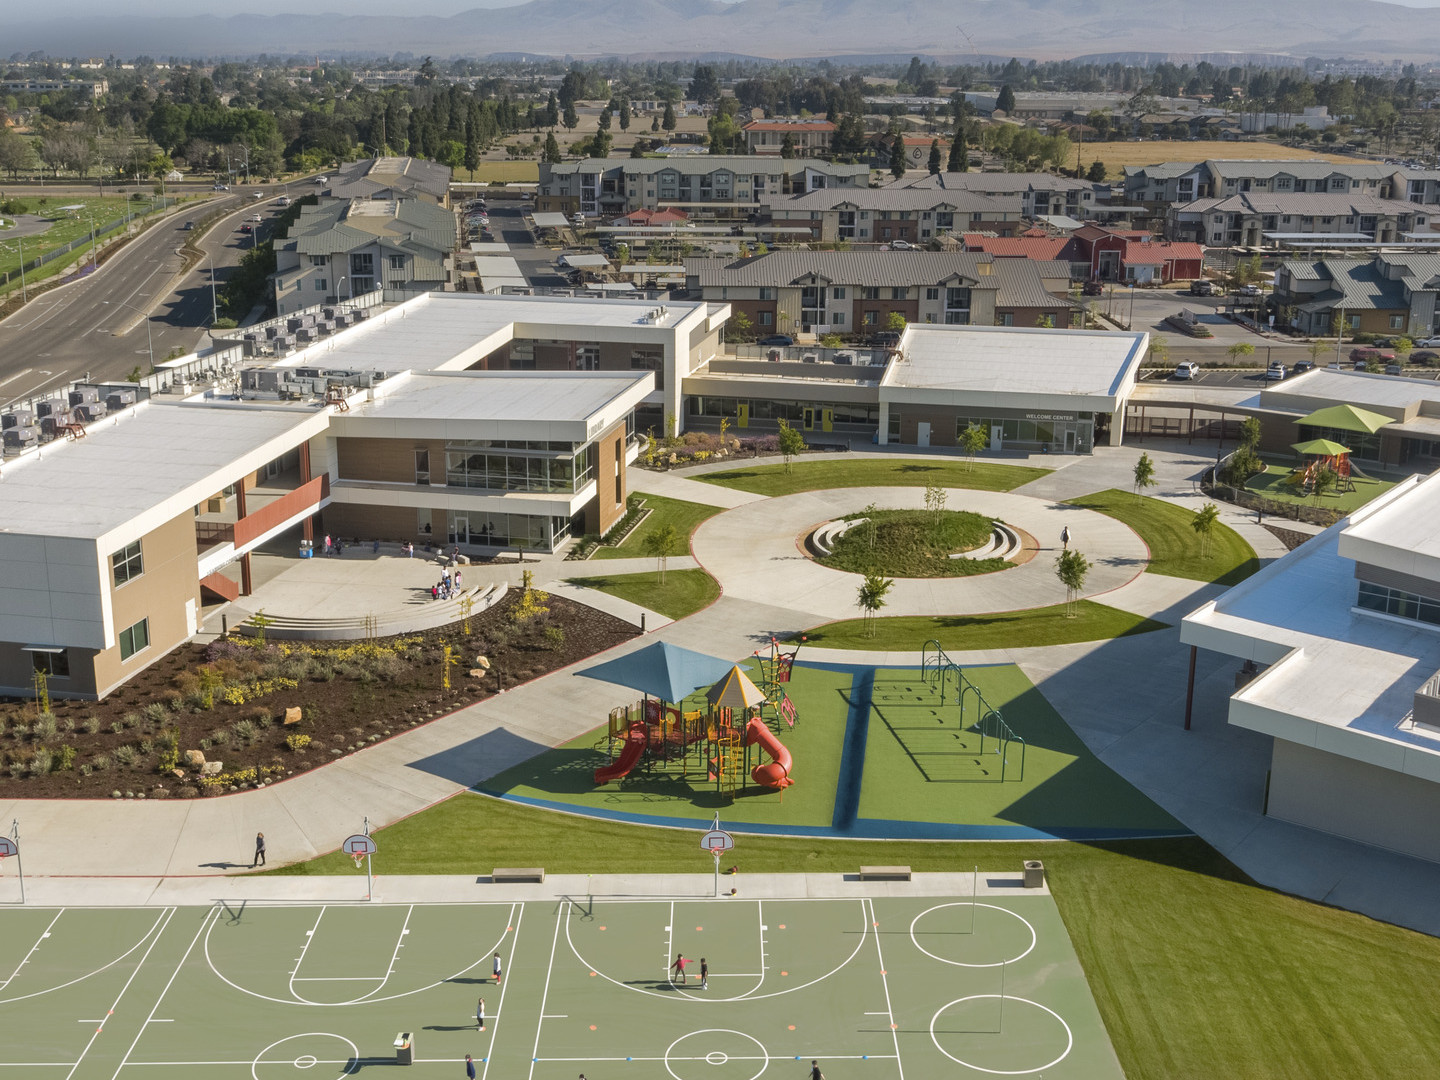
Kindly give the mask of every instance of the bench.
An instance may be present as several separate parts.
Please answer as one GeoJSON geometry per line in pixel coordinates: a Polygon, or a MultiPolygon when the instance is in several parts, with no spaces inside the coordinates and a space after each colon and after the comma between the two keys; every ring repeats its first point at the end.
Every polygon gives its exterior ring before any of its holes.
{"type": "Polygon", "coordinates": [[[913,878],[910,866],[861,866],[858,873],[859,880],[892,880],[909,881],[913,878]]]}
{"type": "Polygon", "coordinates": [[[545,879],[545,868],[497,868],[492,871],[491,879],[493,883],[543,883],[545,879]]]}

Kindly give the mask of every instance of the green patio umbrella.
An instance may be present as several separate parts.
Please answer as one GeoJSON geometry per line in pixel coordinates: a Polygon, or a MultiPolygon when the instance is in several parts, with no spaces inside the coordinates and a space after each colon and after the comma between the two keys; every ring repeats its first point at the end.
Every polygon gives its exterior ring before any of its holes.
{"type": "Polygon", "coordinates": [[[1307,455],[1339,456],[1351,453],[1349,448],[1335,441],[1324,439],[1316,439],[1291,445],[1297,452],[1307,455]]]}
{"type": "Polygon", "coordinates": [[[1373,434],[1381,428],[1394,422],[1391,418],[1348,404],[1341,404],[1317,410],[1295,422],[1299,425],[1373,434]]]}

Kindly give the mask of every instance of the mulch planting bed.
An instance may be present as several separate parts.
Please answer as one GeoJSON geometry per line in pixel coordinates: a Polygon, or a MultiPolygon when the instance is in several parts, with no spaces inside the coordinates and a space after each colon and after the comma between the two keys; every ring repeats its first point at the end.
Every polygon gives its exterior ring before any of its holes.
{"type": "Polygon", "coordinates": [[[346,642],[255,641],[236,637],[176,649],[100,702],[52,699],[48,714],[31,699],[0,699],[0,798],[141,798],[206,797],[269,784],[353,753],[382,739],[581,660],[636,636],[635,626],[570,600],[536,594],[531,602],[514,589],[499,604],[470,618],[468,635],[461,623],[398,637],[346,642]],[[450,689],[444,690],[445,645],[451,646],[450,689]],[[300,708],[300,722],[285,724],[286,710],[300,708]],[[489,671],[476,664],[479,655],[489,660],[489,671]],[[198,751],[210,764],[202,766],[191,751],[198,751]]]}

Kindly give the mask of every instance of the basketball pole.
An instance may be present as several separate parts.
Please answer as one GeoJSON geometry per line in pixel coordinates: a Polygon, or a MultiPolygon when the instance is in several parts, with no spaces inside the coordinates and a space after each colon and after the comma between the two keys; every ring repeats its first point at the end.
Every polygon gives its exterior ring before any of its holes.
{"type": "Polygon", "coordinates": [[[12,825],[10,837],[14,843],[16,854],[15,854],[19,884],[21,906],[25,905],[25,893],[22,856],[20,852],[19,838],[18,819],[12,819],[12,825]]]}
{"type": "MultiPolygon", "coordinates": [[[[367,902],[373,901],[373,882],[371,856],[368,850],[366,854],[367,888],[367,894],[366,898],[367,902]]],[[[370,833],[369,831],[368,814],[363,818],[363,833],[368,837],[370,833]]]]}
{"type": "Polygon", "coordinates": [[[1003,1022],[1004,1006],[1006,994],[1006,973],[1008,966],[1008,960],[1002,960],[1002,975],[1000,991],[1000,1016],[999,1031],[1003,1034],[1003,1022]]]}
{"type": "Polygon", "coordinates": [[[978,891],[978,865],[973,867],[972,876],[972,901],[970,906],[971,914],[970,932],[973,936],[975,926],[976,902],[978,891]]]}

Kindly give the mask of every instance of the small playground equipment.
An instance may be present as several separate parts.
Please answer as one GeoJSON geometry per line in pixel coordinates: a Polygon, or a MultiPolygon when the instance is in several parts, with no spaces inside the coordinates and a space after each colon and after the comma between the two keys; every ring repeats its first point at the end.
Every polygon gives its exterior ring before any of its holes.
{"type": "Polygon", "coordinates": [[[953,700],[958,704],[960,729],[965,732],[967,707],[971,710],[972,720],[968,729],[977,732],[980,738],[979,754],[994,753],[1000,758],[997,782],[1024,781],[1026,741],[1008,725],[999,710],[990,706],[979,687],[965,675],[963,668],[948,657],[936,639],[926,641],[922,649],[921,679],[928,684],[939,686],[941,707],[945,704],[947,695],[953,693],[953,700]],[[1018,748],[1018,769],[1011,770],[1011,752],[1018,748]]]}
{"type": "Polygon", "coordinates": [[[793,728],[798,719],[798,714],[793,702],[786,693],[784,685],[790,682],[794,661],[799,649],[798,643],[789,653],[781,651],[778,639],[771,636],[768,656],[756,650],[754,654],[758,664],[758,684],[766,699],[761,709],[763,715],[766,706],[773,710],[774,718],[793,728]]]}
{"type": "Polygon", "coordinates": [[[648,697],[637,703],[612,709],[607,728],[613,760],[594,772],[596,785],[625,778],[642,767],[647,777],[660,773],[677,778],[715,784],[717,791],[731,797],[744,786],[746,774],[756,784],[783,792],[791,783],[792,755],[765,723],[764,710],[771,707],[777,719],[796,716],[794,705],[781,689],[777,700],[770,697],[736,665],[730,665],[728,672],[707,691],[705,708],[684,709],[681,704],[648,697]],[[751,762],[751,746],[771,759],[751,762]]]}
{"type": "Polygon", "coordinates": [[[1327,468],[1336,474],[1336,493],[1355,491],[1353,473],[1359,471],[1353,467],[1350,456],[1352,451],[1342,444],[1329,439],[1316,439],[1291,445],[1293,449],[1310,460],[1292,472],[1290,482],[1307,494],[1314,491],[1315,477],[1321,471],[1327,468]]]}

